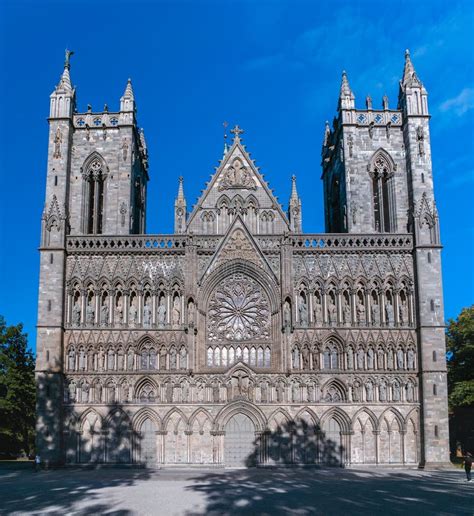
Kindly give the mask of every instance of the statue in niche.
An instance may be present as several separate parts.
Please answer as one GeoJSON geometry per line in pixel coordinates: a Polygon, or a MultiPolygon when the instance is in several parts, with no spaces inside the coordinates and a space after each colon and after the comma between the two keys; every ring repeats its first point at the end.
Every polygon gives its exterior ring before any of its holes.
{"type": "Polygon", "coordinates": [[[337,324],[337,309],[335,304],[332,298],[330,298],[328,309],[328,321],[330,325],[334,325],[337,324]]]}
{"type": "Polygon", "coordinates": [[[186,382],[185,381],[182,385],[182,401],[187,403],[189,400],[189,384],[186,382]]]}
{"type": "Polygon", "coordinates": [[[373,400],[373,386],[371,382],[368,382],[366,385],[366,391],[367,401],[372,402],[373,400]]]}
{"type": "Polygon", "coordinates": [[[70,371],[74,371],[75,369],[75,353],[74,349],[71,348],[69,351],[68,356],[68,370],[70,371]]]}
{"type": "Polygon", "coordinates": [[[192,299],[190,299],[188,303],[188,324],[190,325],[194,325],[195,319],[194,321],[195,315],[195,307],[194,303],[192,299]]]}
{"type": "Polygon", "coordinates": [[[165,297],[161,295],[160,301],[157,312],[158,316],[158,327],[163,329],[166,323],[166,314],[165,297]]]}
{"type": "Polygon", "coordinates": [[[298,402],[299,400],[299,385],[295,383],[293,383],[292,386],[292,398],[293,402],[298,402]]]}
{"type": "Polygon", "coordinates": [[[400,387],[398,383],[396,381],[393,385],[393,400],[396,401],[400,401],[400,387]]]}
{"type": "Polygon", "coordinates": [[[89,385],[87,382],[83,382],[81,391],[82,389],[81,401],[84,403],[88,403],[89,401],[89,385]]]}
{"type": "Polygon", "coordinates": [[[308,323],[308,312],[306,303],[305,299],[301,294],[300,298],[299,309],[299,314],[300,322],[301,326],[306,327],[307,327],[308,323]]]}
{"type": "Polygon", "coordinates": [[[364,350],[361,348],[359,348],[357,352],[357,368],[360,370],[364,369],[364,350]]]}
{"type": "Polygon", "coordinates": [[[354,367],[354,353],[352,347],[349,347],[347,351],[347,357],[348,367],[349,369],[353,369],[354,367]]]}
{"type": "Polygon", "coordinates": [[[173,401],[173,384],[170,382],[169,381],[166,385],[166,399],[167,403],[172,403],[173,401]]]}
{"type": "Polygon", "coordinates": [[[79,370],[85,370],[86,368],[86,359],[85,352],[82,348],[79,353],[79,370]]]}
{"type": "Polygon", "coordinates": [[[394,322],[394,312],[393,307],[390,301],[391,300],[387,300],[387,303],[385,308],[386,314],[387,323],[389,326],[393,326],[394,322]]]}
{"type": "Polygon", "coordinates": [[[215,380],[212,384],[213,401],[217,404],[220,400],[220,392],[219,385],[215,380]]]}
{"type": "Polygon", "coordinates": [[[109,309],[107,305],[108,304],[105,304],[101,306],[100,315],[100,323],[105,326],[108,325],[109,313],[109,309]]]}
{"type": "Polygon", "coordinates": [[[129,392],[130,388],[128,384],[126,383],[122,384],[123,401],[128,402],[129,396],[129,392]]]}
{"type": "Polygon", "coordinates": [[[379,325],[380,323],[380,309],[378,303],[374,300],[371,307],[371,311],[372,325],[379,325]]]}
{"type": "Polygon", "coordinates": [[[87,305],[86,308],[86,322],[89,326],[90,325],[94,324],[95,314],[94,308],[93,308],[92,304],[92,300],[90,300],[87,305]]]}
{"type": "Polygon", "coordinates": [[[179,326],[181,321],[180,300],[179,296],[175,296],[173,303],[172,316],[172,323],[174,327],[175,327],[179,326]]]}
{"type": "Polygon", "coordinates": [[[322,307],[320,302],[318,298],[316,298],[316,300],[314,310],[314,320],[316,324],[322,324],[323,322],[322,307]]]}
{"type": "Polygon", "coordinates": [[[62,134],[60,128],[58,127],[55,135],[54,142],[54,151],[53,156],[56,160],[57,159],[61,157],[61,152],[62,134]]]}
{"type": "Polygon", "coordinates": [[[384,358],[385,354],[383,349],[381,348],[379,348],[377,352],[377,368],[380,370],[384,369],[384,358]]]}
{"type": "Polygon", "coordinates": [[[263,382],[261,385],[261,402],[263,403],[267,403],[268,401],[268,387],[266,382],[263,382]]]}
{"type": "Polygon", "coordinates": [[[351,323],[351,309],[349,303],[346,301],[344,305],[343,313],[344,321],[345,324],[348,325],[351,323]]]}
{"type": "Polygon", "coordinates": [[[187,355],[186,350],[184,346],[182,346],[180,350],[180,369],[186,369],[187,367],[187,355]]]}
{"type": "Polygon", "coordinates": [[[312,366],[313,370],[315,370],[319,369],[319,350],[317,349],[313,349],[312,354],[312,366]]]}
{"type": "Polygon", "coordinates": [[[127,370],[132,371],[134,368],[134,353],[132,349],[129,349],[127,355],[127,370]]]}
{"type": "Polygon", "coordinates": [[[143,322],[144,326],[149,327],[151,324],[151,308],[149,304],[148,300],[147,300],[144,305],[144,309],[143,322]]]}
{"type": "Polygon", "coordinates": [[[285,300],[283,308],[283,313],[284,327],[286,328],[290,328],[291,326],[291,308],[290,304],[288,300],[285,300]]]}
{"type": "Polygon", "coordinates": [[[136,324],[138,311],[136,306],[135,301],[136,298],[133,298],[129,308],[129,323],[132,327],[133,326],[136,324]]]}
{"type": "Polygon", "coordinates": [[[298,369],[300,368],[299,351],[296,345],[293,349],[292,354],[292,365],[293,369],[298,369]]]}
{"type": "Polygon", "coordinates": [[[281,382],[278,382],[276,386],[277,400],[277,402],[283,402],[283,398],[284,386],[281,382]]]}
{"type": "Polygon", "coordinates": [[[119,349],[117,357],[117,369],[121,371],[124,369],[124,354],[122,349],[119,349]]]}
{"type": "Polygon", "coordinates": [[[394,368],[394,361],[393,350],[391,349],[389,349],[387,353],[387,367],[389,370],[393,370],[394,368]]]}
{"type": "Polygon", "coordinates": [[[402,349],[398,349],[397,352],[397,368],[400,369],[404,369],[404,353],[402,349]]]}
{"type": "Polygon", "coordinates": [[[97,404],[102,402],[102,390],[103,392],[102,384],[100,383],[96,383],[95,388],[95,394],[97,404]]]}
{"type": "Polygon", "coordinates": [[[174,369],[173,370],[177,368],[177,353],[175,348],[173,347],[170,351],[170,369],[174,369]]]}
{"type": "Polygon", "coordinates": [[[409,322],[408,317],[408,307],[406,301],[402,301],[399,308],[399,314],[400,324],[403,325],[408,325],[409,322]]]}
{"type": "Polygon", "coordinates": [[[380,401],[386,401],[387,397],[386,392],[386,386],[385,382],[382,381],[379,386],[379,397],[380,401]]]}
{"type": "Polygon", "coordinates": [[[352,397],[354,402],[359,402],[360,400],[360,387],[358,382],[356,382],[353,384],[352,391],[352,397]]]}
{"type": "Polygon", "coordinates": [[[411,347],[408,351],[407,356],[407,363],[408,369],[415,369],[415,353],[413,349],[411,347]]]}
{"type": "Polygon", "coordinates": [[[374,367],[374,352],[372,348],[369,348],[367,354],[367,361],[368,369],[373,369],[374,367]]]}
{"type": "Polygon", "coordinates": [[[74,303],[72,311],[72,321],[74,326],[78,326],[80,325],[81,317],[81,311],[79,305],[79,303],[74,303]]]}
{"type": "Polygon", "coordinates": [[[165,370],[166,368],[166,358],[167,352],[164,346],[160,349],[159,358],[159,367],[161,370],[165,370]]]}
{"type": "Polygon", "coordinates": [[[414,393],[413,384],[410,382],[408,382],[406,388],[406,398],[408,402],[413,402],[414,400],[414,393]]]}
{"type": "Polygon", "coordinates": [[[112,349],[109,349],[108,353],[107,354],[107,369],[110,370],[114,370],[114,357],[115,359],[114,353],[112,349]]]}
{"type": "Polygon", "coordinates": [[[69,401],[71,402],[75,402],[76,400],[76,386],[74,382],[71,382],[68,387],[68,393],[69,401]]]}
{"type": "Polygon", "coordinates": [[[365,306],[363,302],[359,300],[357,307],[357,317],[358,323],[362,325],[365,324],[366,320],[366,310],[365,306]]]}
{"type": "Polygon", "coordinates": [[[122,147],[122,153],[123,161],[125,161],[127,160],[128,148],[128,140],[127,138],[123,138],[122,147]]]}
{"type": "Polygon", "coordinates": [[[99,371],[104,371],[105,369],[105,355],[104,350],[101,346],[99,349],[98,356],[98,367],[99,371]]]}
{"type": "Polygon", "coordinates": [[[123,309],[122,300],[120,299],[115,307],[114,314],[114,322],[117,324],[121,324],[123,321],[123,309]]]}
{"type": "Polygon", "coordinates": [[[311,383],[307,386],[307,401],[310,402],[314,402],[314,385],[315,384],[311,383]]]}
{"type": "Polygon", "coordinates": [[[309,370],[310,366],[309,359],[310,359],[310,355],[309,348],[306,346],[304,346],[302,352],[303,369],[305,370],[309,370]]]}

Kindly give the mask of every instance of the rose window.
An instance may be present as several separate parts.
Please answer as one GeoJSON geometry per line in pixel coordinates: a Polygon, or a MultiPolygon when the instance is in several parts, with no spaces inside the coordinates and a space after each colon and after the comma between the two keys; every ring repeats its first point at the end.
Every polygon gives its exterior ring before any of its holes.
{"type": "Polygon", "coordinates": [[[219,341],[223,340],[240,341],[255,339],[269,339],[270,317],[269,303],[259,284],[246,276],[240,274],[236,274],[222,281],[212,295],[209,303],[207,327],[209,340],[219,341]]]}

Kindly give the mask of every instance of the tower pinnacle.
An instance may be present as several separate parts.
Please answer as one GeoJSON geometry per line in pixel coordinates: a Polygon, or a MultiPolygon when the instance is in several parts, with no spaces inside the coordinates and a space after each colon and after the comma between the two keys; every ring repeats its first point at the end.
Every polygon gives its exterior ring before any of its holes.
{"type": "Polygon", "coordinates": [[[342,71],[342,76],[339,101],[339,109],[354,109],[355,105],[355,97],[352,91],[348,80],[346,71],[342,71]]]}

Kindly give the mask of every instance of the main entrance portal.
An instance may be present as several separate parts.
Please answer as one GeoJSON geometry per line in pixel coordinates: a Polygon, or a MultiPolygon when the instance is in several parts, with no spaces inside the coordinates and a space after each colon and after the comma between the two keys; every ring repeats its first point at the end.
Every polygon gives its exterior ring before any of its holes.
{"type": "Polygon", "coordinates": [[[227,467],[245,467],[256,462],[254,456],[256,448],[255,443],[255,426],[249,417],[243,414],[236,414],[228,421],[225,427],[224,461],[227,467]]]}

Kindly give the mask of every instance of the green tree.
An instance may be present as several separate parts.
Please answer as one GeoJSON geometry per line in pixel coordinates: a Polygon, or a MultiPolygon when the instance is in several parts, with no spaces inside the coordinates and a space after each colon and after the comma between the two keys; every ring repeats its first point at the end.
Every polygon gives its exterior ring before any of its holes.
{"type": "Polygon", "coordinates": [[[0,454],[4,456],[16,455],[22,452],[28,454],[32,452],[34,444],[35,408],[36,391],[34,373],[35,363],[33,354],[27,347],[27,334],[23,332],[23,325],[7,326],[4,318],[0,315],[0,454]]]}
{"type": "Polygon", "coordinates": [[[447,333],[447,349],[453,353],[453,357],[448,363],[448,381],[449,403],[451,410],[460,407],[474,406],[474,304],[470,307],[464,308],[456,320],[451,319],[448,324],[447,333]]]}

